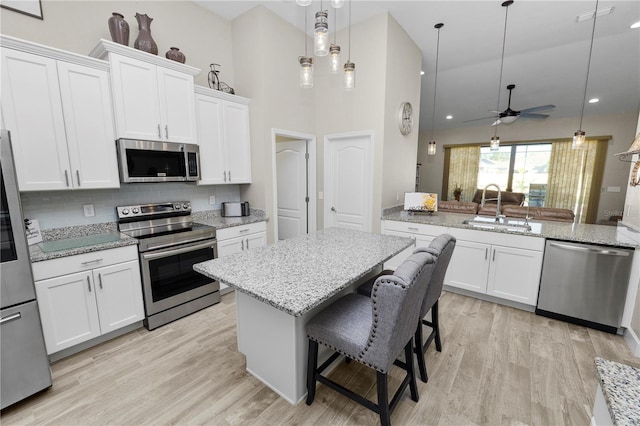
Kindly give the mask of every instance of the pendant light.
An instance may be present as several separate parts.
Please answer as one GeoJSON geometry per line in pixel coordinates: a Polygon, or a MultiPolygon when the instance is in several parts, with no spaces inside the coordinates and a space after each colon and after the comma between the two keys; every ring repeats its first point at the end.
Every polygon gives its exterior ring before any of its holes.
{"type": "Polygon", "coordinates": [[[344,89],[351,90],[355,88],[355,64],[350,61],[351,30],[351,5],[353,0],[349,0],[348,40],[348,57],[347,62],[343,65],[344,71],[344,89]]]}
{"type": "Polygon", "coordinates": [[[443,23],[437,23],[434,27],[437,31],[437,43],[434,82],[433,105],[432,112],[431,135],[431,139],[428,144],[427,155],[436,155],[436,142],[434,139],[435,113],[436,99],[438,70],[439,52],[440,30],[444,25],[443,23]]]}
{"type": "Polygon", "coordinates": [[[316,56],[326,56],[329,52],[329,44],[328,21],[328,14],[326,10],[322,10],[322,0],[321,0],[320,5],[320,11],[316,12],[315,17],[314,42],[314,52],[316,56]]]}
{"type": "MultiPolygon", "coordinates": [[[[507,0],[500,5],[505,8],[505,21],[503,35],[501,62],[499,79],[498,90],[497,104],[496,111],[500,110],[499,106],[500,102],[500,91],[502,84],[502,76],[503,72],[504,56],[506,40],[507,27],[508,15],[508,7],[513,4],[513,0],[507,0]]],[[[495,131],[493,136],[490,141],[490,151],[498,151],[500,144],[500,139],[497,134],[498,124],[495,124],[495,131]]]]}
{"type": "Polygon", "coordinates": [[[593,15],[593,23],[590,46],[587,67],[583,99],[580,118],[580,122],[579,129],[574,134],[572,142],[572,149],[582,149],[584,146],[586,138],[586,133],[582,130],[582,126],[584,111],[586,100],[590,65],[592,53],[594,38],[596,23],[598,8],[598,4],[599,0],[596,0],[596,6],[595,11],[593,15]]]}
{"type": "MultiPolygon", "coordinates": [[[[329,50],[330,54],[330,73],[335,74],[340,71],[340,50],[341,52],[340,46],[338,46],[336,42],[337,24],[337,14],[338,13],[334,12],[334,42],[330,46],[329,50]]],[[[338,6],[341,7],[342,5],[338,6]]]]}
{"type": "Polygon", "coordinates": [[[344,3],[344,0],[331,0],[331,3],[332,7],[336,9],[339,8],[343,7],[344,3]]]}
{"type": "Polygon", "coordinates": [[[304,28],[305,28],[303,36],[304,40],[305,51],[305,55],[299,57],[300,70],[299,71],[299,83],[301,88],[313,88],[313,58],[307,56],[307,25],[306,9],[304,15],[304,28]]]}

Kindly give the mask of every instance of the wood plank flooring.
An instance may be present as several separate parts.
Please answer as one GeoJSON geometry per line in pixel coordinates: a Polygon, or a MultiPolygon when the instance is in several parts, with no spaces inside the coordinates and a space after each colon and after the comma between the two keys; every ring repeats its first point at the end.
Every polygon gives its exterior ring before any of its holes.
{"type": "MultiPolygon", "coordinates": [[[[378,424],[378,416],[320,384],[312,406],[292,406],[246,372],[244,356],[236,351],[235,303],[233,293],[223,296],[221,303],[151,332],[140,329],[52,364],[54,388],[4,410],[0,418],[1,424],[74,425],[209,424],[216,425],[329,425],[378,424]]],[[[427,353],[428,385],[419,381],[420,401],[414,404],[407,394],[391,417],[394,425],[589,425],[597,381],[593,361],[596,355],[640,368],[640,359],[633,357],[622,337],[542,317],[523,311],[451,293],[444,293],[440,301],[443,352],[437,353],[433,344],[427,353]]],[[[353,362],[340,364],[332,373],[333,379],[351,387],[375,401],[375,372],[353,362]]],[[[400,384],[401,371],[393,369],[390,393],[400,384]]]]}

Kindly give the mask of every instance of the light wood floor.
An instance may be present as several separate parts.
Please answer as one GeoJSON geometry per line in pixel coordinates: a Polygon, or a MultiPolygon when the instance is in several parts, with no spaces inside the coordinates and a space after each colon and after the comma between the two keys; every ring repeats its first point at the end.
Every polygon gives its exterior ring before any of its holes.
{"type": "MultiPolygon", "coordinates": [[[[235,301],[230,293],[219,304],[151,332],[141,329],[52,364],[54,388],[2,411],[1,425],[25,424],[99,425],[180,424],[236,424],[275,425],[315,424],[326,425],[379,423],[376,415],[320,384],[313,405],[290,405],[245,371],[244,357],[236,351],[235,301]]],[[[414,404],[407,394],[391,417],[394,425],[453,425],[476,424],[588,425],[596,388],[596,379],[593,358],[598,356],[640,367],[640,359],[634,358],[621,337],[541,317],[530,313],[446,292],[440,300],[444,351],[437,353],[433,344],[426,355],[430,378],[428,385],[419,381],[420,401],[414,404]]],[[[353,362],[340,364],[331,377],[375,400],[375,373],[353,362]]],[[[390,392],[399,384],[400,371],[394,369],[390,392]]]]}

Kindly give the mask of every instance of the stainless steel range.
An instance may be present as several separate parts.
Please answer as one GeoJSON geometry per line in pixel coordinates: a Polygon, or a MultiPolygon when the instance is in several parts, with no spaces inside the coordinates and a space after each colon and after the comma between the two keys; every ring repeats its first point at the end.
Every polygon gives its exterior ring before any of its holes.
{"type": "Polygon", "coordinates": [[[116,208],[119,220],[119,230],[124,233],[139,240],[140,263],[146,315],[145,327],[150,330],[219,302],[219,283],[193,271],[193,264],[217,258],[216,229],[210,226],[193,223],[191,215],[191,204],[185,201],[152,204],[122,206],[116,208]]]}

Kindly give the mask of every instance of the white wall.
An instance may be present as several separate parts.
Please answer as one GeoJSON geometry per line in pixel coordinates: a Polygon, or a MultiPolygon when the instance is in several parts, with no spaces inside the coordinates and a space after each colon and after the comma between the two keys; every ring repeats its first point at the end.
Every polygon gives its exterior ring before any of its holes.
{"type": "Polygon", "coordinates": [[[37,19],[5,9],[0,12],[0,31],[4,34],[81,54],[88,54],[101,38],[111,40],[107,22],[114,12],[121,13],[129,24],[130,30],[129,46],[132,47],[139,32],[135,13],[146,14],[154,19],[150,25],[151,34],[158,46],[159,56],[164,56],[170,47],[178,47],[186,56],[186,64],[201,69],[201,73],[195,78],[196,84],[208,86],[207,76],[211,63],[222,64],[220,78],[234,87],[234,74],[231,45],[231,26],[229,21],[213,13],[190,1],[83,1],[41,0],[44,20],[37,19]]]}
{"type": "MultiPolygon", "coordinates": [[[[638,117],[636,112],[618,115],[588,116],[583,119],[583,130],[590,136],[612,136],[607,149],[602,188],[613,187],[620,187],[620,192],[601,192],[597,220],[602,220],[622,214],[627,187],[628,164],[621,162],[613,154],[626,151],[634,137],[638,117]]],[[[438,144],[437,154],[433,156],[425,155],[429,136],[427,132],[421,133],[418,153],[418,162],[422,163],[421,180],[421,191],[441,193],[443,178],[444,156],[443,146],[467,143],[487,142],[493,134],[493,127],[486,125],[453,129],[439,130],[435,132],[435,138],[438,144]]],[[[556,119],[548,118],[542,122],[535,120],[520,120],[510,125],[499,126],[498,134],[503,142],[527,140],[539,140],[559,138],[570,138],[576,130],[579,122],[578,118],[568,118],[556,119]]]]}
{"type": "MultiPolygon", "coordinates": [[[[627,193],[625,203],[625,214],[624,221],[634,227],[638,231],[640,231],[640,185],[632,187],[627,184],[627,193]]],[[[636,336],[640,337],[640,282],[635,283],[639,289],[636,295],[635,308],[632,316],[631,327],[636,336]]],[[[639,113],[636,130],[636,135],[640,133],[640,113],[639,113]]],[[[637,154],[632,157],[634,161],[640,161],[640,155],[637,154]]],[[[631,173],[634,163],[631,163],[630,165],[629,178],[628,183],[630,181],[631,173]]]]}

